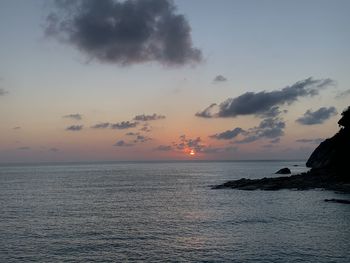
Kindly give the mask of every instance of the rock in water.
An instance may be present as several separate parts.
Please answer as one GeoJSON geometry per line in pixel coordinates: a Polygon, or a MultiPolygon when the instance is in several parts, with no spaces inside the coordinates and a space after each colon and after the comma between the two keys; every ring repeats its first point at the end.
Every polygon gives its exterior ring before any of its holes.
{"type": "Polygon", "coordinates": [[[291,172],[289,168],[283,168],[279,170],[274,174],[291,174],[291,172]]]}

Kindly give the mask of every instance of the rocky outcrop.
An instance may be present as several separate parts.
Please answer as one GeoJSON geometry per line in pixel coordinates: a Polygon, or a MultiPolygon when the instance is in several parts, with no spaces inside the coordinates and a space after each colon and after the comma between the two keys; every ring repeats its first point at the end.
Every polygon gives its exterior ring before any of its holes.
{"type": "Polygon", "coordinates": [[[291,174],[291,170],[288,168],[283,168],[279,170],[274,174],[291,174]]]}
{"type": "Polygon", "coordinates": [[[342,113],[342,117],[338,123],[341,127],[338,133],[331,138],[327,139],[318,146],[311,155],[306,164],[306,165],[312,169],[309,172],[298,175],[294,175],[287,177],[268,178],[258,179],[243,179],[231,181],[213,187],[214,189],[231,188],[245,190],[269,190],[290,189],[307,190],[305,189],[319,188],[339,191],[350,192],[350,107],[342,113]]]}

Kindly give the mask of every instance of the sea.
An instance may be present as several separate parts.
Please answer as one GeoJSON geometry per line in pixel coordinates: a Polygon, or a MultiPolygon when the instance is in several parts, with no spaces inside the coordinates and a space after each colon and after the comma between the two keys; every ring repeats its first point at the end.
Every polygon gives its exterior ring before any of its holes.
{"type": "Polygon", "coordinates": [[[280,168],[289,167],[294,174],[306,171],[305,161],[244,161],[208,162],[202,161],[184,162],[132,162],[0,165],[0,262],[249,262],[310,262],[320,263],[339,262],[350,263],[350,205],[324,202],[324,198],[350,199],[350,195],[322,190],[310,190],[248,191],[228,189],[214,190],[210,187],[234,179],[271,177],[280,168]]]}

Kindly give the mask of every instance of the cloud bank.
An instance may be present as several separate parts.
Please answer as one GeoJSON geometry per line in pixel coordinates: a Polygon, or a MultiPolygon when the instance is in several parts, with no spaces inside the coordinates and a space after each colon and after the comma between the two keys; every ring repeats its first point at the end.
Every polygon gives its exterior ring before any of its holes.
{"type": "Polygon", "coordinates": [[[255,92],[247,92],[237,97],[228,99],[218,105],[212,104],[202,111],[196,113],[196,116],[206,118],[220,117],[224,118],[231,117],[235,117],[241,115],[252,115],[268,117],[278,116],[279,106],[285,105],[289,105],[296,101],[301,97],[314,96],[318,94],[319,90],[335,84],[334,80],[328,79],[314,79],[310,77],[304,80],[296,82],[295,84],[286,87],[280,90],[255,92]]]}
{"type": "Polygon", "coordinates": [[[47,17],[45,32],[47,36],[51,36],[70,44],[87,55],[88,59],[95,59],[101,62],[113,63],[123,65],[155,61],[165,65],[184,65],[189,63],[193,64],[202,61],[201,51],[192,45],[191,28],[184,15],[176,13],[176,7],[172,0],[127,0],[123,1],[103,0],[77,0],[73,1],[61,0],[56,0],[54,9],[47,17]]]}
{"type": "Polygon", "coordinates": [[[327,107],[321,107],[321,108],[313,112],[311,110],[307,110],[302,117],[299,118],[295,121],[303,125],[310,125],[321,124],[333,116],[334,116],[337,114],[337,110],[333,107],[325,108],[327,107]]]}

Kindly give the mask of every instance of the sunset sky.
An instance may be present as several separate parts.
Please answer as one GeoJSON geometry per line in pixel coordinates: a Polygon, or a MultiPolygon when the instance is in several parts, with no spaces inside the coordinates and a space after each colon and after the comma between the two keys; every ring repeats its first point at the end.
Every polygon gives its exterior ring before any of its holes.
{"type": "Polygon", "coordinates": [[[309,0],[283,1],[185,0],[93,1],[0,0],[0,162],[102,161],[137,160],[226,160],[257,159],[305,159],[322,140],[333,135],[338,129],[337,122],[341,113],[350,103],[350,15],[350,0],[309,0]]]}

